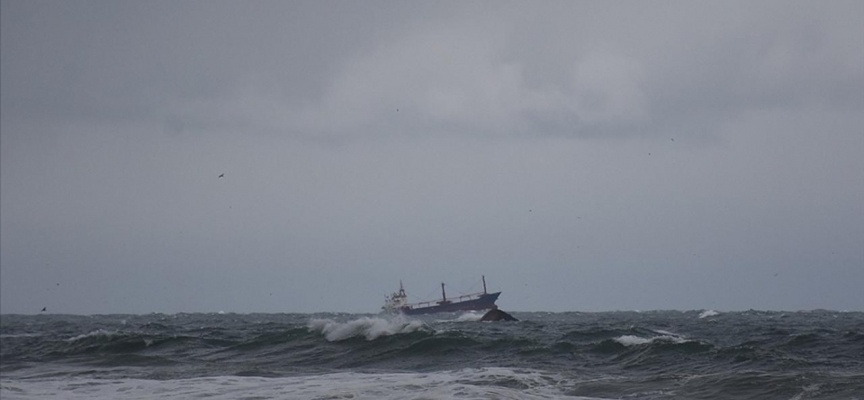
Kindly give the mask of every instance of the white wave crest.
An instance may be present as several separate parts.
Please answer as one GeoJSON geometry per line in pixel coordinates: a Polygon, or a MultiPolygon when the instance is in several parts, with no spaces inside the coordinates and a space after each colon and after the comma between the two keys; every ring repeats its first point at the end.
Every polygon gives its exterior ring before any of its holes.
{"type": "Polygon", "coordinates": [[[703,311],[699,316],[700,320],[701,319],[714,316],[719,315],[719,313],[713,310],[705,310],[707,311],[703,311]]]}
{"type": "Polygon", "coordinates": [[[678,336],[666,335],[659,336],[648,338],[644,338],[632,335],[624,335],[613,339],[617,342],[626,346],[631,346],[642,345],[655,342],[664,342],[680,344],[686,342],[687,340],[678,336]]]}
{"type": "Polygon", "coordinates": [[[639,345],[650,343],[651,339],[642,338],[637,336],[631,335],[624,335],[614,339],[615,341],[626,346],[639,345]]]}
{"type": "Polygon", "coordinates": [[[130,379],[93,379],[65,377],[47,380],[18,380],[5,378],[0,388],[0,398],[25,400],[49,398],[111,400],[119,398],[142,400],[158,399],[205,398],[215,400],[225,400],[241,398],[270,399],[374,399],[378,400],[417,399],[499,399],[544,400],[570,399],[591,400],[595,398],[569,396],[560,389],[567,381],[557,373],[533,370],[506,368],[484,368],[416,373],[373,373],[341,372],[272,378],[237,376],[221,376],[158,380],[130,379]],[[499,382],[514,386],[502,386],[499,382]]]}
{"type": "Polygon", "coordinates": [[[460,315],[454,319],[438,319],[434,321],[437,323],[442,323],[463,322],[475,322],[480,320],[484,314],[479,314],[473,311],[469,311],[460,315]]]}
{"type": "Polygon", "coordinates": [[[414,320],[408,321],[401,317],[391,320],[380,318],[363,317],[358,319],[346,322],[339,322],[328,319],[312,319],[307,326],[310,331],[316,331],[322,333],[328,341],[339,341],[354,337],[362,336],[371,341],[383,336],[412,332],[423,329],[425,326],[422,322],[414,320]]]}
{"type": "Polygon", "coordinates": [[[43,336],[42,334],[38,333],[23,333],[19,334],[0,334],[0,339],[5,338],[16,338],[35,337],[39,337],[43,336]]]}
{"type": "Polygon", "coordinates": [[[474,312],[466,312],[458,317],[455,321],[479,321],[483,316],[483,314],[481,314],[474,312]]]}
{"type": "Polygon", "coordinates": [[[88,333],[80,335],[66,339],[66,341],[73,342],[92,337],[97,337],[101,336],[108,337],[115,336],[121,333],[117,331],[111,331],[103,329],[98,329],[88,333]]]}

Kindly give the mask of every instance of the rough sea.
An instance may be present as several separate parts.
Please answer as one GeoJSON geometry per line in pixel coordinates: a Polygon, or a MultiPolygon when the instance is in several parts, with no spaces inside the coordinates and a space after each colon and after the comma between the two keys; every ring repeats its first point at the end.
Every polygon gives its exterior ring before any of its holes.
{"type": "Polygon", "coordinates": [[[57,315],[0,315],[0,399],[27,399],[583,399],[864,399],[864,313],[823,311],[797,312],[719,312],[701,310],[684,312],[514,313],[520,322],[479,322],[480,313],[459,313],[406,318],[377,315],[339,314],[241,314],[57,315]]]}

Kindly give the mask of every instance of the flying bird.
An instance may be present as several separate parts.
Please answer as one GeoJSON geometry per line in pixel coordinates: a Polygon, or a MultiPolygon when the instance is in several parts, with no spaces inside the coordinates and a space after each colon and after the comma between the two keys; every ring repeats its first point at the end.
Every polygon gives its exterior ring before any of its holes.
{"type": "Polygon", "coordinates": [[[223,178],[225,174],[223,173],[219,175],[218,178],[223,178]]]}
{"type": "Polygon", "coordinates": [[[41,312],[45,312],[47,309],[47,307],[43,307],[41,311],[41,312]]]}

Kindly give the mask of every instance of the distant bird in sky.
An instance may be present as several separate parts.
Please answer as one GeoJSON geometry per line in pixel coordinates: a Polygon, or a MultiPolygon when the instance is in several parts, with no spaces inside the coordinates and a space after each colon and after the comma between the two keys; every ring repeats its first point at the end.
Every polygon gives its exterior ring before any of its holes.
{"type": "Polygon", "coordinates": [[[219,175],[218,178],[222,178],[226,175],[223,173],[219,175]]]}
{"type": "Polygon", "coordinates": [[[43,307],[41,311],[42,312],[43,312],[47,311],[47,307],[43,307]]]}

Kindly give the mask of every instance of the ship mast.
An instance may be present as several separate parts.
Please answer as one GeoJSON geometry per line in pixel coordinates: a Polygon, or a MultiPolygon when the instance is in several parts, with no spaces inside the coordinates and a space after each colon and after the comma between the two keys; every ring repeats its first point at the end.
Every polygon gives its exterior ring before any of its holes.
{"type": "Polygon", "coordinates": [[[442,291],[442,303],[445,303],[447,301],[446,298],[446,294],[444,288],[445,285],[442,281],[441,285],[442,291]]]}
{"type": "Polygon", "coordinates": [[[486,294],[487,294],[487,291],[485,279],[485,275],[481,275],[482,280],[483,284],[483,293],[486,294]]]}

